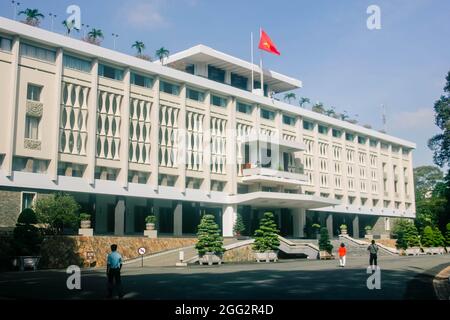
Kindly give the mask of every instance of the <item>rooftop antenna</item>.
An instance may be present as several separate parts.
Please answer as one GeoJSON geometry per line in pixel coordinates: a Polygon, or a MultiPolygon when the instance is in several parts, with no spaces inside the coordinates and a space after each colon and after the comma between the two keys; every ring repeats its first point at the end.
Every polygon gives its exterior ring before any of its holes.
{"type": "Polygon", "coordinates": [[[386,112],[386,108],[384,104],[381,105],[382,109],[382,117],[383,131],[386,132],[387,132],[387,121],[386,112]]]}

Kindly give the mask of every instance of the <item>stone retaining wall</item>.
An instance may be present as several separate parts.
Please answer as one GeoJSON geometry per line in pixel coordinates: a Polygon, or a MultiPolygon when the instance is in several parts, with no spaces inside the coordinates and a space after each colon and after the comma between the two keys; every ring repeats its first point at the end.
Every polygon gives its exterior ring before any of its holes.
{"type": "Polygon", "coordinates": [[[143,237],[131,237],[97,236],[92,237],[72,236],[59,236],[45,239],[42,245],[40,268],[66,268],[70,265],[106,267],[106,259],[107,255],[110,251],[110,244],[118,244],[118,251],[122,256],[125,261],[139,256],[137,252],[140,247],[146,248],[146,254],[154,254],[160,252],[194,245],[198,240],[194,238],[163,238],[151,239],[143,237]],[[89,262],[88,258],[88,253],[92,255],[93,259],[89,262]]]}
{"type": "Polygon", "coordinates": [[[252,248],[252,244],[240,247],[226,251],[223,256],[223,260],[226,264],[226,262],[230,263],[249,262],[253,262],[255,261],[254,254],[252,248]]]}

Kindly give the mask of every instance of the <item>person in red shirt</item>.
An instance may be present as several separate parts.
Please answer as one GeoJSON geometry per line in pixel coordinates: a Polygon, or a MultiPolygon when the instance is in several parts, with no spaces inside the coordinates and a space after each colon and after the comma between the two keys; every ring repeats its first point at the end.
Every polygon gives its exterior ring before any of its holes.
{"type": "Polygon", "coordinates": [[[346,263],[346,256],[347,250],[344,243],[341,243],[341,244],[338,250],[339,257],[340,267],[344,267],[346,263]]]}

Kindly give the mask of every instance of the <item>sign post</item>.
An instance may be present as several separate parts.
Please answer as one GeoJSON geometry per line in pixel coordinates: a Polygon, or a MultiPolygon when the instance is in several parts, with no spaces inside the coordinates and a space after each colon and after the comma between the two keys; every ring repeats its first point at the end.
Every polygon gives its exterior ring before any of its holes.
{"type": "Polygon", "coordinates": [[[143,247],[139,248],[138,251],[139,255],[141,255],[141,267],[145,266],[144,265],[143,258],[146,251],[147,250],[143,247]]]}

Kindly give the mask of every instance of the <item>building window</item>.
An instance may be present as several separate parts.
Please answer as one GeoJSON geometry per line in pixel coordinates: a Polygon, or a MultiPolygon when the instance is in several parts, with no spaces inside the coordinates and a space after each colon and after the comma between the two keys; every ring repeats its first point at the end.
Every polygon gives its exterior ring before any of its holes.
{"type": "Polygon", "coordinates": [[[226,108],[227,106],[227,99],[225,98],[214,95],[211,95],[210,102],[211,104],[215,106],[222,107],[226,108]]]}
{"type": "Polygon", "coordinates": [[[222,83],[225,83],[225,70],[220,69],[210,65],[208,65],[208,78],[211,80],[222,83]]]}
{"type": "Polygon", "coordinates": [[[361,144],[365,144],[366,142],[366,138],[364,137],[358,136],[358,143],[361,144]]]}
{"type": "Polygon", "coordinates": [[[354,135],[350,133],[346,133],[345,136],[346,140],[349,141],[353,142],[354,140],[354,135]]]}
{"type": "Polygon", "coordinates": [[[350,196],[349,195],[348,200],[349,204],[352,205],[356,202],[355,201],[356,197],[350,196]]]}
{"type": "Polygon", "coordinates": [[[39,125],[40,119],[36,117],[28,116],[27,114],[26,118],[25,129],[25,137],[26,139],[39,140],[39,125]]]}
{"type": "Polygon", "coordinates": [[[382,141],[381,145],[381,149],[386,150],[390,147],[389,146],[387,143],[383,143],[382,141]]]}
{"type": "Polygon", "coordinates": [[[9,51],[10,52],[12,48],[12,42],[11,40],[6,38],[0,37],[0,50],[7,51],[9,51]]]}
{"type": "Polygon", "coordinates": [[[131,73],[131,84],[134,85],[147,88],[151,88],[153,84],[153,79],[149,77],[143,76],[135,73],[131,73]]]}
{"type": "Polygon", "coordinates": [[[247,90],[248,80],[248,78],[232,73],[231,74],[231,86],[244,90],[247,90]]]}
{"type": "Polygon", "coordinates": [[[406,149],[407,148],[402,148],[402,154],[405,156],[409,155],[410,150],[406,149]]]}
{"type": "Polygon", "coordinates": [[[122,70],[112,67],[100,64],[98,74],[99,72],[99,76],[115,80],[122,81],[123,79],[123,70],[122,70]]]}
{"type": "Polygon", "coordinates": [[[312,122],[306,121],[304,119],[303,124],[303,128],[306,130],[312,131],[314,127],[314,124],[312,122]]]}
{"type": "Polygon", "coordinates": [[[22,195],[22,210],[33,207],[34,201],[36,197],[36,193],[23,192],[22,195]]]}
{"type": "Polygon", "coordinates": [[[56,55],[55,51],[53,51],[46,49],[27,44],[21,42],[20,47],[20,55],[45,61],[54,63],[56,59],[56,55]]]}
{"type": "Polygon", "coordinates": [[[389,208],[390,202],[391,201],[385,200],[383,202],[384,208],[389,208]]]}
{"type": "Polygon", "coordinates": [[[64,55],[63,58],[63,63],[64,67],[80,71],[87,73],[91,73],[91,62],[89,61],[78,58],[68,55],[64,55]]]}
{"type": "Polygon", "coordinates": [[[377,207],[378,203],[379,200],[377,199],[372,199],[372,205],[373,207],[377,207]]]}
{"type": "Polygon", "coordinates": [[[318,132],[321,134],[327,135],[328,133],[328,127],[322,125],[318,125],[318,132]]]}
{"type": "Polygon", "coordinates": [[[270,111],[266,109],[261,108],[261,117],[264,119],[270,120],[274,120],[275,116],[275,112],[271,111],[270,111]]]}
{"type": "Polygon", "coordinates": [[[42,89],[42,88],[43,87],[30,84],[28,84],[27,91],[27,99],[32,101],[36,101],[39,102],[42,89]]]}
{"type": "Polygon", "coordinates": [[[287,115],[283,115],[283,124],[289,125],[290,126],[294,126],[295,124],[295,118],[287,115]]]}
{"type": "Polygon", "coordinates": [[[253,109],[251,105],[242,103],[238,101],[236,107],[237,111],[241,113],[250,114],[252,113],[252,109],[253,109]]]}
{"type": "Polygon", "coordinates": [[[399,153],[400,149],[400,147],[398,146],[392,146],[392,152],[395,153],[399,153]]]}
{"type": "Polygon", "coordinates": [[[336,129],[332,129],[332,136],[336,138],[340,138],[342,135],[342,131],[336,129]]]}
{"type": "Polygon", "coordinates": [[[164,81],[160,81],[160,91],[166,93],[177,96],[179,95],[180,87],[177,85],[164,81]]]}
{"type": "Polygon", "coordinates": [[[195,74],[195,65],[193,64],[188,64],[185,68],[185,72],[189,73],[193,75],[195,74]]]}
{"type": "Polygon", "coordinates": [[[193,89],[187,88],[186,93],[186,98],[197,101],[202,102],[204,101],[204,93],[193,89]]]}
{"type": "Polygon", "coordinates": [[[378,143],[376,140],[370,139],[369,142],[370,143],[370,147],[377,147],[378,143]]]}

